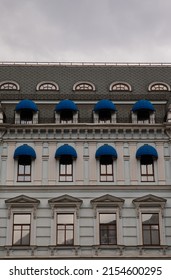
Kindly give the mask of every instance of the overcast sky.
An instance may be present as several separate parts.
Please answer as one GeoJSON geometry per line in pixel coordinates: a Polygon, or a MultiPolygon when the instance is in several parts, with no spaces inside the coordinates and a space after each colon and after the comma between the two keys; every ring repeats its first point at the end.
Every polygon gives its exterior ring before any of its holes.
{"type": "Polygon", "coordinates": [[[171,62],[171,0],[0,0],[0,61],[28,61],[43,62],[47,61],[54,62],[155,62],[171,62]]]}

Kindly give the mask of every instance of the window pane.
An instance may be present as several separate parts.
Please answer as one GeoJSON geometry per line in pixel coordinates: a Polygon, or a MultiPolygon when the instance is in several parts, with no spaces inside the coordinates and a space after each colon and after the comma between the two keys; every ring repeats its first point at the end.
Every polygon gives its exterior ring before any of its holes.
{"type": "Polygon", "coordinates": [[[57,214],[57,223],[60,224],[69,224],[73,223],[73,214],[57,214]]]}
{"type": "Polygon", "coordinates": [[[116,214],[114,213],[109,214],[111,213],[108,214],[106,213],[103,214],[100,214],[100,223],[106,224],[107,222],[107,224],[110,223],[111,224],[112,223],[116,223],[116,214]]]}
{"type": "Polygon", "coordinates": [[[30,214],[14,214],[14,224],[30,224],[30,214]]]}

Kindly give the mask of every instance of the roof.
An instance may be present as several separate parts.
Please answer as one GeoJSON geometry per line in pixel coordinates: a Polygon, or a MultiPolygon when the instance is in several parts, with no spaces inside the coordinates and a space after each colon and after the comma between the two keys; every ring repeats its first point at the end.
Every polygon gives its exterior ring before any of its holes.
{"type": "Polygon", "coordinates": [[[117,158],[117,153],[115,149],[116,148],[114,148],[111,146],[107,144],[104,144],[104,145],[98,148],[96,152],[95,157],[98,158],[102,156],[112,156],[113,158],[117,158]]]}
{"type": "Polygon", "coordinates": [[[37,112],[38,110],[37,106],[32,100],[24,99],[26,100],[21,100],[16,106],[16,111],[23,110],[23,109],[27,109],[37,112]]]}
{"type": "Polygon", "coordinates": [[[134,105],[132,109],[133,113],[135,111],[146,109],[144,110],[155,111],[155,109],[151,102],[148,100],[140,100],[138,101],[134,104],[134,105]]]}
{"type": "Polygon", "coordinates": [[[24,144],[20,146],[15,149],[14,155],[14,159],[19,158],[21,156],[29,156],[33,159],[37,158],[36,157],[36,154],[34,149],[30,146],[26,144],[24,144]]]}
{"type": "Polygon", "coordinates": [[[55,108],[56,112],[57,111],[67,110],[78,111],[78,109],[76,105],[73,101],[66,99],[68,100],[63,100],[58,103],[55,108]]]}
{"type": "Polygon", "coordinates": [[[75,149],[71,146],[67,144],[65,144],[61,146],[56,150],[55,157],[56,158],[60,158],[62,156],[72,156],[73,158],[77,158],[77,153],[75,149]]]}
{"type": "Polygon", "coordinates": [[[106,109],[113,111],[116,111],[116,107],[115,106],[113,102],[112,104],[112,101],[104,99],[102,100],[101,100],[98,102],[96,104],[94,108],[94,111],[98,111],[106,109]]]}
{"type": "Polygon", "coordinates": [[[157,159],[158,158],[158,154],[156,149],[150,145],[146,144],[142,146],[137,150],[136,154],[136,158],[141,158],[143,156],[151,156],[157,159]]]}

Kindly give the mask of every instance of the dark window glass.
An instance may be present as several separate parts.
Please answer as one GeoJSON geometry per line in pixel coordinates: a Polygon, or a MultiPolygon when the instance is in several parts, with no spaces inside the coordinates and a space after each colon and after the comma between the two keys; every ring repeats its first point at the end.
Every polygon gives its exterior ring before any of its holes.
{"type": "Polygon", "coordinates": [[[60,122],[63,123],[72,123],[73,121],[73,111],[71,110],[62,110],[60,113],[60,122]]]}
{"type": "Polygon", "coordinates": [[[15,245],[20,245],[18,246],[25,245],[30,245],[30,238],[31,220],[31,215],[29,214],[14,214],[13,217],[13,237],[12,244],[15,245]]]}
{"type": "Polygon", "coordinates": [[[116,214],[112,213],[100,213],[100,223],[99,227],[100,237],[100,245],[113,245],[117,244],[117,240],[116,223],[116,214]]]}
{"type": "Polygon", "coordinates": [[[74,245],[74,214],[57,214],[57,245],[74,245]]]}
{"type": "Polygon", "coordinates": [[[155,181],[154,170],[154,164],[153,157],[151,156],[142,156],[140,161],[141,175],[141,181],[144,182],[153,182],[155,181]]]}
{"type": "Polygon", "coordinates": [[[31,157],[29,156],[20,156],[18,160],[18,168],[17,181],[20,182],[30,182],[31,180],[31,157]]]}
{"type": "Polygon", "coordinates": [[[111,111],[109,110],[100,110],[99,113],[99,123],[111,123],[111,111]]]}
{"type": "Polygon", "coordinates": [[[140,123],[146,122],[144,123],[150,122],[150,112],[147,110],[138,110],[137,113],[137,121],[140,123]]]}
{"type": "Polygon", "coordinates": [[[60,158],[59,163],[59,181],[64,182],[72,182],[73,180],[73,161],[72,156],[64,156],[64,155],[60,158]]]}
{"type": "Polygon", "coordinates": [[[142,227],[143,241],[143,245],[160,245],[160,241],[159,226],[159,215],[158,213],[155,213],[151,214],[142,214],[142,227]]]}
{"type": "Polygon", "coordinates": [[[33,122],[33,114],[32,110],[22,110],[20,113],[20,123],[23,124],[32,124],[33,122]]]}
{"type": "Polygon", "coordinates": [[[103,182],[109,182],[114,181],[113,166],[113,160],[111,156],[101,156],[100,159],[100,181],[103,182]]]}

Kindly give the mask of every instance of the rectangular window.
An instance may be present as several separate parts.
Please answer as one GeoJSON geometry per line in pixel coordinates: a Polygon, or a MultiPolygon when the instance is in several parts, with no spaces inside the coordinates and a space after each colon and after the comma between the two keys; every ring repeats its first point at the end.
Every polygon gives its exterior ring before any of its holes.
{"type": "Polygon", "coordinates": [[[100,162],[100,181],[103,182],[110,182],[114,181],[113,170],[113,162],[109,164],[104,164],[100,162]]]}
{"type": "Polygon", "coordinates": [[[17,181],[20,182],[30,182],[31,180],[31,158],[29,157],[25,157],[23,158],[19,158],[18,161],[18,168],[17,181]]]}
{"type": "Polygon", "coordinates": [[[153,162],[148,164],[149,163],[143,164],[141,161],[141,181],[144,182],[153,182],[155,181],[154,174],[154,164],[153,162]]]}
{"type": "Polygon", "coordinates": [[[143,213],[142,216],[142,229],[143,241],[143,245],[160,245],[160,240],[159,219],[159,215],[158,213],[154,213],[146,214],[148,213],[143,213]]]}
{"type": "Polygon", "coordinates": [[[30,245],[30,239],[31,221],[31,214],[14,214],[13,217],[13,237],[12,244],[14,245],[21,246],[30,245]]]}
{"type": "Polygon", "coordinates": [[[74,245],[74,214],[70,213],[66,214],[57,214],[57,245],[74,245]]]}
{"type": "Polygon", "coordinates": [[[100,213],[99,216],[100,222],[99,226],[100,240],[100,245],[116,245],[117,243],[117,237],[116,220],[116,214],[114,213],[100,213]]]}
{"type": "Polygon", "coordinates": [[[62,182],[72,182],[73,180],[73,166],[72,162],[71,164],[62,164],[60,161],[59,168],[59,181],[62,182]]]}

